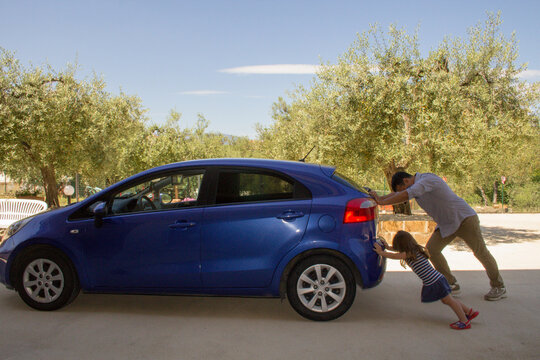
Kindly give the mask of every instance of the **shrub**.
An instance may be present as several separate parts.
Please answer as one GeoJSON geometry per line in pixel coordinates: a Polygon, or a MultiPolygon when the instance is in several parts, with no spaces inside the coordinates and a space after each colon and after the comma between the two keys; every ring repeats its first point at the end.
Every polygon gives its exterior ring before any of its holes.
{"type": "Polygon", "coordinates": [[[39,190],[33,190],[25,188],[18,190],[15,192],[15,196],[17,197],[28,196],[37,196],[41,193],[40,192],[39,190]]]}
{"type": "Polygon", "coordinates": [[[510,196],[512,206],[519,210],[531,210],[535,211],[540,210],[540,183],[536,182],[532,182],[518,186],[514,186],[509,194],[510,196]]]}

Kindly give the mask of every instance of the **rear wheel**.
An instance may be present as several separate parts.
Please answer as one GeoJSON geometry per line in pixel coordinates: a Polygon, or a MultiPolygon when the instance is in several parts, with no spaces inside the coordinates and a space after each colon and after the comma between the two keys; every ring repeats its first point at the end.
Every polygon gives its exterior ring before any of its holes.
{"type": "Polygon", "coordinates": [[[287,296],[292,307],[301,315],[311,320],[322,321],[326,321],[336,319],[345,313],[350,307],[354,300],[356,292],[356,284],[352,273],[348,266],[338,259],[331,256],[321,255],[311,257],[302,261],[296,266],[288,277],[287,290],[287,296]]]}
{"type": "Polygon", "coordinates": [[[56,251],[48,249],[37,249],[23,254],[18,266],[18,273],[16,277],[15,287],[20,296],[25,303],[34,308],[40,310],[56,310],[66,305],[74,300],[79,292],[79,283],[75,272],[67,259],[63,255],[56,251]]]}

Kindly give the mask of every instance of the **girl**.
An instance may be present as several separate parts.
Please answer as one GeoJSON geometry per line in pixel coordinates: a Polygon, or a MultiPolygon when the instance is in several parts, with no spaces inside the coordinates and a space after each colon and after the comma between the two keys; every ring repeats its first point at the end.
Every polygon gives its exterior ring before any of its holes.
{"type": "Polygon", "coordinates": [[[451,328],[458,330],[468,329],[471,328],[470,321],[480,313],[473,310],[454,298],[450,295],[451,291],[449,284],[443,275],[433,268],[429,260],[429,255],[428,251],[417,243],[410,233],[404,231],[400,231],[394,236],[392,246],[389,246],[383,238],[383,243],[387,249],[392,250],[397,252],[388,252],[382,249],[378,243],[374,243],[374,251],[378,254],[384,257],[394,259],[399,259],[405,268],[405,262],[420,278],[423,282],[421,297],[421,302],[433,302],[440,300],[446,305],[450,306],[459,318],[457,322],[450,324],[451,328]]]}

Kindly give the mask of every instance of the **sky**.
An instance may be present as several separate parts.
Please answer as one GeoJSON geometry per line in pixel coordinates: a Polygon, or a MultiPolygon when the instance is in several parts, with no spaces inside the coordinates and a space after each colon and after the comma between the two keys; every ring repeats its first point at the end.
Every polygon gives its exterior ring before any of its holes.
{"type": "Polygon", "coordinates": [[[231,135],[256,137],[256,124],[271,126],[271,105],[281,97],[285,98],[299,86],[309,86],[319,64],[333,63],[351,46],[357,35],[376,23],[386,29],[393,23],[412,34],[418,27],[421,50],[426,55],[440,43],[445,36],[467,38],[467,29],[487,19],[486,11],[501,12],[503,21],[502,32],[509,38],[514,31],[519,42],[519,63],[527,63],[529,71],[522,76],[526,81],[540,81],[540,0],[396,1],[293,0],[163,1],[78,0],[57,1],[0,0],[0,47],[10,51],[26,66],[36,66],[48,63],[58,70],[75,63],[79,65],[78,78],[89,79],[95,73],[105,80],[108,91],[114,94],[124,93],[140,97],[150,123],[162,124],[172,108],[182,114],[181,127],[193,127],[200,113],[210,122],[209,130],[231,135]]]}

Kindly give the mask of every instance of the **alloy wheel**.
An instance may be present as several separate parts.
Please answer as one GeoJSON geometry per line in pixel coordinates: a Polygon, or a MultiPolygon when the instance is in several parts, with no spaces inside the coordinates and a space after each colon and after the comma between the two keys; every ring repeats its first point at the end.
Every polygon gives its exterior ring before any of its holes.
{"type": "Polygon", "coordinates": [[[322,313],[331,311],[335,309],[342,303],[345,298],[347,285],[343,276],[339,270],[332,266],[327,264],[315,264],[304,270],[298,279],[296,288],[298,296],[302,304],[308,309],[315,312],[322,313]]]}
{"type": "Polygon", "coordinates": [[[51,303],[60,297],[65,286],[65,282],[63,273],[59,266],[54,262],[48,259],[38,258],[27,265],[23,273],[23,287],[30,299],[39,303],[51,303]]]}

